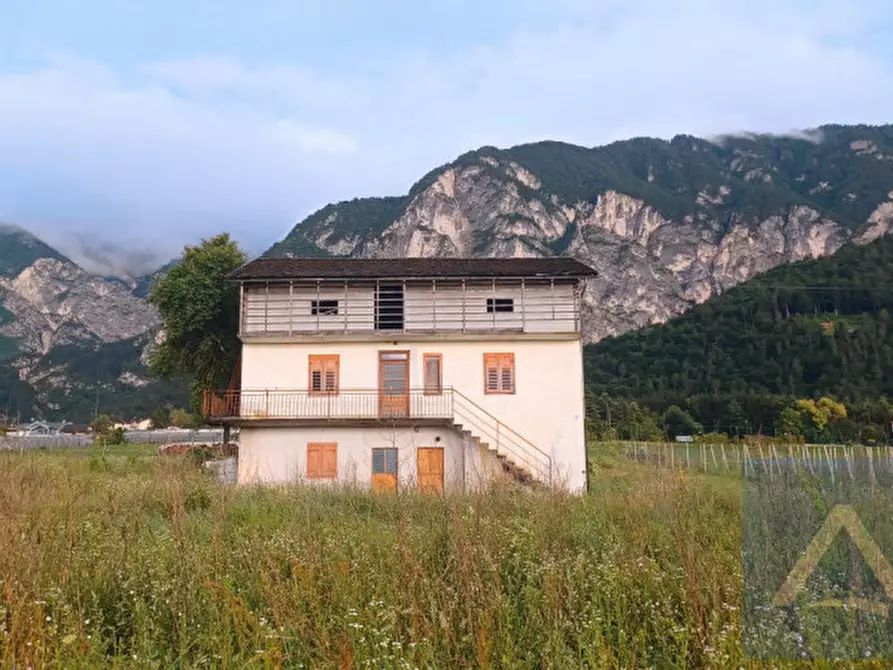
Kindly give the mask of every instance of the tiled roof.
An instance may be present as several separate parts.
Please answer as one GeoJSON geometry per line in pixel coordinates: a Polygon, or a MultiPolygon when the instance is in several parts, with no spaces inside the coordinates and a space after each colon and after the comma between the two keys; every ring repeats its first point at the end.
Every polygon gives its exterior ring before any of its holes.
{"type": "Polygon", "coordinates": [[[229,278],[238,280],[392,278],[535,277],[581,277],[597,275],[596,271],[574,259],[565,257],[544,258],[410,258],[388,259],[312,258],[263,258],[252,261],[233,272],[229,278]]]}

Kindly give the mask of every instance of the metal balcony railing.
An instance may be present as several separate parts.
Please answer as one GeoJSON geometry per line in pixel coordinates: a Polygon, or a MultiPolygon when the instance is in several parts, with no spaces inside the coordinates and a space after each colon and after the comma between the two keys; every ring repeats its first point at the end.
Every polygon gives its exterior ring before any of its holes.
{"type": "Polygon", "coordinates": [[[401,392],[387,392],[375,389],[345,390],[329,393],[279,389],[204,391],[202,406],[203,416],[210,422],[245,422],[275,420],[362,421],[415,420],[445,420],[466,431],[487,448],[510,461],[512,465],[540,482],[552,484],[552,458],[521,435],[454,388],[445,387],[437,394],[419,388],[401,392]]]}
{"type": "Polygon", "coordinates": [[[402,393],[388,393],[377,390],[340,390],[336,392],[312,392],[304,390],[261,389],[263,390],[206,391],[203,400],[203,412],[207,420],[241,419],[246,420],[272,419],[293,420],[367,420],[390,419],[452,419],[452,391],[445,389],[442,393],[436,394],[413,389],[402,393]]]}

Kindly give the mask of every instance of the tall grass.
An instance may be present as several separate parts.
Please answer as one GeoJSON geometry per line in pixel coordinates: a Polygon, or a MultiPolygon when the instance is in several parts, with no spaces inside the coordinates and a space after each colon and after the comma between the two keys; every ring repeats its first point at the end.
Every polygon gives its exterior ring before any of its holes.
{"type": "Polygon", "coordinates": [[[482,495],[376,495],[351,490],[241,489],[217,485],[184,459],[120,455],[86,458],[47,454],[0,455],[0,658],[4,667],[86,666],[171,667],[217,666],[505,668],[510,667],[727,667],[742,662],[739,639],[741,587],[740,491],[733,481],[610,461],[595,464],[591,495],[567,498],[499,488],[482,495]]]}

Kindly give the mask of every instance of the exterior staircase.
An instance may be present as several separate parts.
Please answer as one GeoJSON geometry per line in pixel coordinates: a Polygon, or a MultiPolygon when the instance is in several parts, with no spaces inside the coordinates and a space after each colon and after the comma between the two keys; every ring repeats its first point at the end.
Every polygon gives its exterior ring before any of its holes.
{"type": "Polygon", "coordinates": [[[505,472],[524,484],[535,485],[552,486],[553,470],[551,457],[528,440],[467,397],[452,388],[452,424],[464,436],[475,441],[478,445],[494,454],[505,472]]]}

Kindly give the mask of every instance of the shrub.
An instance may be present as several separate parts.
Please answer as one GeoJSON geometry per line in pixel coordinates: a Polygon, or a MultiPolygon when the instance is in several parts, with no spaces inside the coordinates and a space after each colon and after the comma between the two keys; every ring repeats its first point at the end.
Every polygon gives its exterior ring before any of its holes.
{"type": "Polygon", "coordinates": [[[125,444],[126,440],[124,429],[121,427],[107,429],[107,431],[97,436],[94,440],[94,445],[101,446],[109,446],[125,444]]]}

